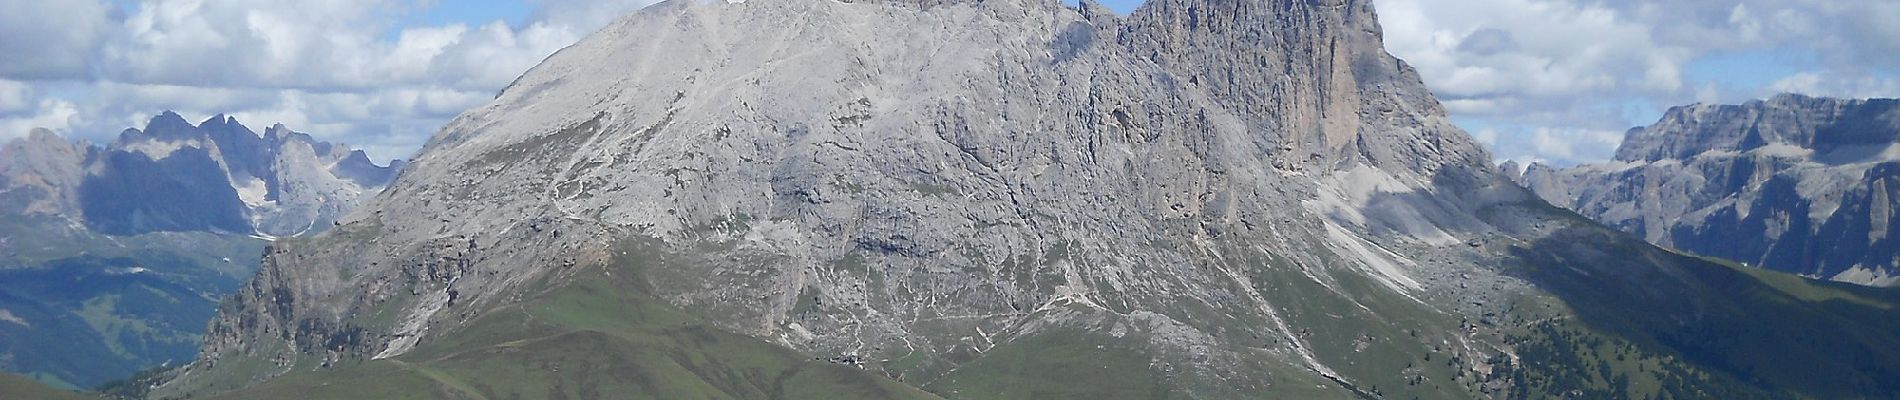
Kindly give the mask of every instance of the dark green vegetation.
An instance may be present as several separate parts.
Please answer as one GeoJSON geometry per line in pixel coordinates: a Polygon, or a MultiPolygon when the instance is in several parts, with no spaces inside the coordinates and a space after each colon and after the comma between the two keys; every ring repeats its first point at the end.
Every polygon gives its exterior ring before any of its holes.
{"type": "Polygon", "coordinates": [[[189,362],[196,355],[200,337],[221,296],[232,291],[256,269],[263,241],[198,233],[165,233],[123,237],[102,236],[71,229],[52,219],[9,218],[0,222],[0,279],[0,355],[0,369],[24,374],[53,385],[70,388],[90,387],[129,376],[143,369],[189,362]]]}
{"type": "Polygon", "coordinates": [[[494,310],[463,328],[399,357],[328,369],[300,365],[291,373],[246,389],[219,395],[212,398],[367,398],[390,399],[423,398],[507,399],[520,398],[611,399],[643,398],[664,399],[873,399],[936,398],[928,393],[853,367],[815,359],[758,339],[721,330],[650,297],[643,270],[658,261],[629,256],[609,268],[583,267],[558,273],[578,274],[530,295],[523,302],[494,310]]]}
{"type": "Polygon", "coordinates": [[[1900,392],[1900,321],[1900,292],[1813,280],[1671,253],[1652,248],[1600,249],[1586,247],[1613,233],[1598,229],[1572,229],[1517,254],[1524,263],[1516,272],[1554,295],[1566,310],[1527,309],[1512,316],[1523,323],[1510,338],[1521,358],[1511,379],[1522,398],[1545,394],[1591,398],[1881,398],[1900,392]],[[1657,270],[1651,265],[1668,265],[1676,268],[1657,270]]]}
{"type": "Polygon", "coordinates": [[[22,376],[0,373],[0,399],[64,400],[95,399],[99,397],[53,387],[22,376]]]}

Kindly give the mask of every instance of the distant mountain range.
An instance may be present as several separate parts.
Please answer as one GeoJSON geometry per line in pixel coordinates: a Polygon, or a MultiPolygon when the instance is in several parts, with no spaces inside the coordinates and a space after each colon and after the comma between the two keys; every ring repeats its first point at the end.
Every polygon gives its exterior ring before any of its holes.
{"type": "Polygon", "coordinates": [[[144,130],[129,129],[104,148],[69,142],[41,129],[0,149],[0,208],[1,213],[57,216],[75,220],[100,233],[123,235],[156,232],[204,231],[268,236],[290,236],[323,230],[366,193],[374,193],[391,180],[403,161],[394,161],[385,167],[374,164],[363,151],[318,140],[276,124],[260,136],[230,116],[218,115],[194,126],[175,113],[167,112],[153,118],[144,130]]]}
{"type": "MultiPolygon", "coordinates": [[[[1697,105],[1673,108],[1657,124],[1631,130],[1612,162],[1560,168],[1539,164],[1528,166],[1517,180],[1548,201],[1663,246],[1811,277],[1878,286],[1900,285],[1900,220],[1893,217],[1900,204],[1900,99],[1852,100],[1785,95],[1739,105],[1697,105]]],[[[1508,174],[1518,167],[1505,165],[1508,174]]]]}
{"type": "Polygon", "coordinates": [[[169,362],[185,362],[194,356],[201,332],[219,300],[254,273],[267,240],[275,237],[313,234],[329,227],[363,197],[377,192],[393,178],[403,162],[378,165],[347,145],[322,142],[278,125],[260,135],[223,114],[195,125],[168,111],[152,119],[144,129],[128,129],[106,146],[67,140],[43,129],[0,147],[0,368],[64,386],[88,387],[169,362]]]}

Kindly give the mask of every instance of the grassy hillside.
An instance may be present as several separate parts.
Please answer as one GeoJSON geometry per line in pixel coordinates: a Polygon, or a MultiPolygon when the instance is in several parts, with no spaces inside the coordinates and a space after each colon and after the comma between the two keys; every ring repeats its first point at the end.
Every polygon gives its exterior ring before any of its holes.
{"type": "Polygon", "coordinates": [[[930,391],[954,399],[1184,399],[1186,395],[1172,389],[1150,369],[1151,356],[1143,349],[1131,348],[1127,342],[1111,337],[1083,332],[1063,332],[1041,335],[1000,345],[977,359],[926,386],[930,391]]]}
{"type": "Polygon", "coordinates": [[[1510,339],[1522,358],[1515,381],[1519,393],[1569,393],[1585,397],[1738,398],[1883,398],[1900,393],[1900,389],[1900,291],[1819,281],[1678,254],[1646,246],[1606,249],[1599,244],[1617,242],[1602,237],[1616,233],[1595,229],[1575,229],[1516,253],[1523,262],[1513,270],[1550,293],[1551,310],[1530,309],[1512,317],[1524,320],[1510,339]]]}
{"type": "Polygon", "coordinates": [[[91,399],[97,399],[100,397],[53,387],[23,376],[8,374],[0,374],[0,399],[68,400],[91,399]]]}

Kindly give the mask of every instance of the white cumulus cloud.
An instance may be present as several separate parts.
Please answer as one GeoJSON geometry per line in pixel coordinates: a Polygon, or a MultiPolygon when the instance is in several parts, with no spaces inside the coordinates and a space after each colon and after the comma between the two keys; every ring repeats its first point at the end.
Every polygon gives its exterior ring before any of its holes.
{"type": "Polygon", "coordinates": [[[59,131],[67,130],[80,119],[78,107],[72,103],[55,99],[47,99],[39,102],[34,110],[21,117],[0,119],[0,141],[26,137],[35,128],[44,128],[59,131]]]}
{"type": "MultiPolygon", "coordinates": [[[[433,0],[344,0],[310,1],[242,0],[0,0],[0,138],[20,136],[34,126],[98,140],[167,108],[191,115],[232,114],[257,128],[279,121],[317,136],[371,147],[378,158],[405,157],[451,116],[482,103],[525,70],[615,18],[656,0],[518,0],[532,9],[519,19],[416,25],[409,17],[444,7],[469,7],[470,3],[433,0]]],[[[1505,158],[1568,163],[1606,159],[1627,126],[1647,123],[1668,106],[1698,102],[1737,102],[1784,92],[1853,97],[1900,97],[1900,0],[1376,0],[1391,51],[1416,66],[1453,114],[1505,158]],[[1783,54],[1776,67],[1727,72],[1729,65],[1708,66],[1713,58],[1752,53],[1783,54]],[[1710,77],[1711,71],[1746,77],[1710,77]]]]}
{"type": "Polygon", "coordinates": [[[1648,123],[1669,106],[1702,102],[1739,102],[1785,92],[1844,97],[1900,97],[1895,71],[1900,68],[1900,2],[1881,0],[1690,0],[1686,1],[1624,0],[1377,0],[1389,51],[1415,65],[1458,120],[1474,126],[1502,158],[1551,160],[1560,163],[1595,161],[1609,157],[1628,126],[1648,123]],[[1702,65],[1720,56],[1752,53],[1780,54],[1787,60],[1765,58],[1728,62],[1747,65],[1702,65]]]}
{"type": "Polygon", "coordinates": [[[538,9],[521,21],[460,21],[438,25],[403,25],[403,16],[467,4],[429,0],[342,0],[289,2],[270,0],[143,0],[116,6],[92,0],[50,1],[0,0],[0,54],[0,111],[0,137],[23,136],[31,127],[46,127],[83,137],[105,139],[163,109],[190,115],[231,114],[258,130],[277,121],[327,140],[342,140],[369,147],[381,158],[408,156],[444,121],[463,110],[480,105],[527,68],[623,14],[654,1],[530,1],[538,9]],[[33,90],[42,86],[60,86],[62,90],[33,90]]]}

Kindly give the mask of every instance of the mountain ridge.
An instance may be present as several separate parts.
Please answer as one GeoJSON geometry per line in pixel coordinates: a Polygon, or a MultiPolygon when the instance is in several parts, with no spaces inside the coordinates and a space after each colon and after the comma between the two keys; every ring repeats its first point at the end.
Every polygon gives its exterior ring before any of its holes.
{"type": "Polygon", "coordinates": [[[168,110],[152,118],[145,129],[127,129],[103,147],[67,142],[48,130],[35,130],[28,138],[8,143],[7,159],[16,160],[0,171],[11,184],[0,185],[0,196],[20,196],[26,207],[19,213],[75,219],[95,230],[112,234],[135,234],[159,231],[216,230],[229,233],[286,236],[323,229],[364,193],[372,193],[388,182],[404,162],[398,159],[387,166],[374,165],[361,150],[321,141],[277,123],[260,136],[231,117],[219,114],[195,126],[168,110]]]}
{"type": "Polygon", "coordinates": [[[1888,189],[1900,159],[1900,99],[1853,100],[1784,95],[1739,105],[1701,105],[1672,108],[1656,125],[1633,129],[1614,161],[1562,169],[1533,164],[1518,179],[1546,199],[1660,245],[1813,277],[1884,286],[1900,283],[1894,272],[1900,249],[1886,238],[1894,196],[1888,189]]]}
{"type": "MultiPolygon", "coordinates": [[[[536,368],[507,387],[471,387],[515,373],[517,342],[543,352],[577,351],[488,327],[576,333],[579,338],[667,328],[643,311],[580,313],[588,327],[547,327],[545,318],[516,312],[542,303],[627,305],[630,310],[655,305],[710,327],[952,398],[1069,393],[1014,377],[1010,359],[1100,361],[1105,374],[1049,374],[1069,388],[1139,386],[1145,395],[1214,399],[1280,394],[1322,398],[1382,398],[1386,392],[1423,398],[1581,396],[1770,398],[1785,391],[1821,396],[1900,392],[1885,380],[1897,359],[1889,326],[1860,308],[1825,308],[1772,284],[1709,261],[1667,252],[1551,206],[1495,172],[1478,142],[1452,125],[1414,70],[1385,52],[1370,0],[1154,0],[1126,17],[1052,1],[828,2],[754,0],[740,3],[668,1],[626,16],[528,71],[492,102],[446,124],[391,187],[342,220],[339,227],[307,239],[274,242],[258,277],[220,307],[201,358],[162,379],[153,398],[307,388],[309,382],[359,382],[365,374],[413,365],[419,390],[587,396],[567,381],[629,386],[633,396],[675,392],[568,368],[536,368]],[[1815,328],[1853,333],[1825,345],[1755,318],[1754,312],[1803,318],[1815,328]],[[1708,354],[1788,354],[1833,379],[1764,372],[1782,360],[1708,354]],[[1732,341],[1696,322],[1718,321],[1754,334],[1732,341]],[[610,275],[638,290],[595,287],[610,275]],[[637,292],[656,301],[635,308],[622,296],[637,292]]],[[[695,369],[697,380],[786,375],[779,368],[695,369]]],[[[676,358],[714,359],[709,350],[678,350],[676,358]]],[[[706,397],[749,398],[749,390],[711,391],[706,397]]]]}

